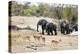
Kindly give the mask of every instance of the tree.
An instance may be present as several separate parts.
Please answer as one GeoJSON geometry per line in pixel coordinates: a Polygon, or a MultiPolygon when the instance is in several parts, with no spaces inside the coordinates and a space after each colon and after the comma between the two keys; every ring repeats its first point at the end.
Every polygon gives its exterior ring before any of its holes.
{"type": "Polygon", "coordinates": [[[15,1],[12,1],[11,10],[11,15],[14,16],[39,16],[37,17],[41,16],[45,17],[54,18],[59,20],[62,19],[66,19],[70,22],[77,22],[78,16],[77,17],[78,14],[78,10],[77,12],[78,8],[77,5],[69,5],[61,4],[53,5],[52,3],[52,5],[45,3],[38,3],[37,2],[38,6],[34,5],[31,5],[31,2],[26,2],[23,4],[21,4],[15,1]]]}
{"type": "Polygon", "coordinates": [[[77,16],[78,15],[77,12],[77,8],[72,6],[68,7],[65,7],[63,11],[63,15],[65,19],[67,19],[70,23],[75,22],[76,22],[77,16]]]}

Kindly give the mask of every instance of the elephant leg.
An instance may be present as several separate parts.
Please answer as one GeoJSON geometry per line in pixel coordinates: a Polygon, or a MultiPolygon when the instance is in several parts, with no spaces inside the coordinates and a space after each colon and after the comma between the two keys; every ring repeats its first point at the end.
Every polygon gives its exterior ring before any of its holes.
{"type": "Polygon", "coordinates": [[[61,26],[61,33],[63,33],[63,28],[61,26]]]}
{"type": "Polygon", "coordinates": [[[47,30],[47,35],[50,35],[50,29],[47,30]]]}
{"type": "Polygon", "coordinates": [[[50,31],[48,31],[48,35],[50,35],[50,31]]]}
{"type": "Polygon", "coordinates": [[[57,30],[55,28],[54,33],[55,31],[55,35],[57,35],[57,30]]]}
{"type": "Polygon", "coordinates": [[[66,33],[64,34],[68,34],[68,30],[66,28],[66,33]]]}
{"type": "Polygon", "coordinates": [[[46,31],[47,35],[50,35],[50,29],[48,25],[46,27],[46,31]]]}
{"type": "Polygon", "coordinates": [[[64,27],[63,32],[64,36],[66,31],[64,27]]]}
{"type": "Polygon", "coordinates": [[[66,34],[68,34],[68,30],[67,29],[66,34]]]}
{"type": "Polygon", "coordinates": [[[70,32],[68,28],[66,34],[69,34],[70,32]]]}
{"type": "Polygon", "coordinates": [[[44,36],[44,26],[42,26],[42,33],[44,36]]]}
{"type": "Polygon", "coordinates": [[[42,29],[42,33],[44,36],[44,29],[42,29]]]}
{"type": "Polygon", "coordinates": [[[53,31],[51,30],[50,29],[51,35],[53,35],[53,31]]]}
{"type": "Polygon", "coordinates": [[[53,32],[51,30],[51,35],[53,35],[53,32]]]}
{"type": "Polygon", "coordinates": [[[61,33],[64,34],[65,32],[63,27],[61,27],[61,33]]]}

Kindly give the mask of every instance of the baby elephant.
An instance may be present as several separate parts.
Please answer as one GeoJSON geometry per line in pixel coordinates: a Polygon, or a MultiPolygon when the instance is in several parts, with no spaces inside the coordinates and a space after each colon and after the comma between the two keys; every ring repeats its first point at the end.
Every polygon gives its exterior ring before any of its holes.
{"type": "Polygon", "coordinates": [[[48,22],[46,25],[46,31],[49,36],[51,32],[51,35],[53,35],[53,30],[56,36],[57,34],[57,26],[55,24],[51,23],[48,22]]]}

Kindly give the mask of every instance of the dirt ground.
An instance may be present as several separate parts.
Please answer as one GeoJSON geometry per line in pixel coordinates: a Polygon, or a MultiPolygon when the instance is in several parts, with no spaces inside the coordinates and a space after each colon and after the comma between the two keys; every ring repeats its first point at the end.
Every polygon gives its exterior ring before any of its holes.
{"type": "MultiPolygon", "coordinates": [[[[46,51],[51,51],[60,50],[64,50],[77,49],[78,47],[78,36],[65,35],[61,34],[58,30],[58,35],[47,35],[45,32],[45,35],[42,35],[41,32],[38,32],[30,30],[17,30],[19,31],[15,30],[12,30],[11,33],[11,50],[13,53],[17,53],[30,52],[46,51]]],[[[13,20],[12,19],[12,24],[18,24],[20,23],[16,23],[19,21],[13,20]],[[16,22],[13,22],[14,21],[16,22]]],[[[29,26],[31,24],[30,22],[29,26]]]]}
{"type": "Polygon", "coordinates": [[[12,31],[11,34],[11,41],[12,45],[11,48],[13,53],[17,52],[21,53],[19,52],[23,53],[21,52],[30,52],[43,51],[47,51],[60,50],[73,49],[77,49],[78,47],[78,36],[75,36],[63,35],[59,33],[58,34],[57,36],[53,35],[54,36],[50,35],[49,36],[45,34],[46,35],[41,35],[40,33],[31,31],[26,31],[28,32],[22,31],[12,31]]]}

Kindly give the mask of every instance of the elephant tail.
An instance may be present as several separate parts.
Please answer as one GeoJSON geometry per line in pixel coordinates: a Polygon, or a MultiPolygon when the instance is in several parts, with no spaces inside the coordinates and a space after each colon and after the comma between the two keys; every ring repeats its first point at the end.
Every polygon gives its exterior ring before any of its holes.
{"type": "Polygon", "coordinates": [[[37,32],[40,32],[38,30],[39,26],[37,23],[37,32]]]}

